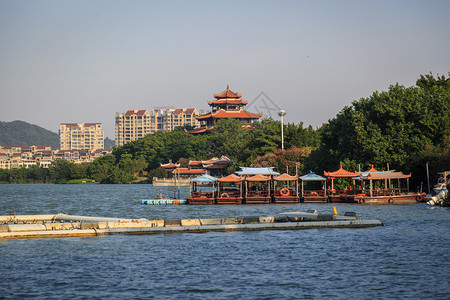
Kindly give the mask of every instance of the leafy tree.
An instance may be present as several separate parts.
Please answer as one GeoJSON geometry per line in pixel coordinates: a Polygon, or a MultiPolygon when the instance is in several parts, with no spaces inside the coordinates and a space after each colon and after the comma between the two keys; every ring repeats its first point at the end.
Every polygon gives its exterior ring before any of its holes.
{"type": "Polygon", "coordinates": [[[329,170],[336,168],[337,162],[347,161],[349,165],[367,164],[373,163],[378,169],[386,169],[386,164],[390,163],[390,168],[407,172],[420,170],[414,162],[418,154],[428,147],[443,145],[445,136],[449,135],[450,121],[450,93],[442,83],[449,80],[442,77],[434,81],[428,76],[422,77],[420,83],[421,87],[410,87],[406,88],[398,84],[390,86],[387,92],[375,92],[369,97],[354,101],[351,106],[346,107],[334,118],[321,128],[321,146],[313,153],[308,161],[308,165],[319,166],[329,170]]]}
{"type": "Polygon", "coordinates": [[[133,175],[126,171],[121,169],[117,166],[113,166],[112,168],[111,166],[110,174],[105,178],[101,181],[101,183],[110,184],[121,184],[128,183],[134,180],[134,179],[133,175]]]}
{"type": "Polygon", "coordinates": [[[66,182],[71,179],[72,179],[72,175],[74,163],[67,160],[62,159],[58,159],[54,161],[53,161],[49,168],[49,172],[51,177],[55,182],[62,183],[66,182]]]}

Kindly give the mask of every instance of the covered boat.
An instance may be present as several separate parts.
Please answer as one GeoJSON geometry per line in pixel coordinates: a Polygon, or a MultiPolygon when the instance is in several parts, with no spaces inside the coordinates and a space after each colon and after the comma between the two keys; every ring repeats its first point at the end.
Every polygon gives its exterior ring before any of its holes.
{"type": "Polygon", "coordinates": [[[328,200],[326,189],[326,178],[318,175],[313,172],[312,172],[298,178],[301,180],[301,201],[306,203],[313,202],[311,203],[322,202],[327,202],[328,200]],[[316,188],[311,188],[314,184],[316,188]],[[309,184],[309,189],[307,188],[309,184]],[[320,188],[317,187],[320,186],[320,188]]]}
{"type": "Polygon", "coordinates": [[[411,174],[404,174],[401,172],[376,172],[370,173],[366,176],[361,176],[361,180],[369,181],[369,189],[364,190],[362,193],[355,195],[355,200],[361,203],[379,203],[383,204],[387,203],[391,204],[394,203],[398,204],[403,203],[413,203],[421,201],[422,196],[418,193],[409,192],[409,178],[411,178],[411,174]],[[380,187],[377,188],[374,187],[376,181],[378,181],[380,187]],[[380,188],[384,184],[384,188],[380,188]]]}
{"type": "Polygon", "coordinates": [[[266,204],[271,203],[271,177],[258,174],[253,176],[245,178],[245,204],[266,204]]]}
{"type": "Polygon", "coordinates": [[[218,192],[216,200],[217,204],[243,204],[243,184],[244,178],[233,174],[230,175],[225,177],[218,178],[219,185],[218,183],[218,192]]]}
{"type": "Polygon", "coordinates": [[[340,167],[337,171],[331,172],[324,171],[324,175],[327,179],[331,180],[331,184],[329,192],[328,200],[331,202],[336,202],[355,203],[354,197],[355,184],[353,180],[353,187],[349,182],[349,188],[341,190],[334,190],[334,179],[339,178],[348,178],[350,181],[354,177],[361,175],[357,172],[351,172],[344,169],[341,164],[340,167]]]}
{"type": "Polygon", "coordinates": [[[274,182],[274,203],[286,204],[297,203],[299,202],[298,189],[298,176],[292,176],[285,173],[278,176],[273,176],[274,182]]]}
{"type": "Polygon", "coordinates": [[[211,176],[207,174],[202,175],[197,177],[190,180],[190,196],[187,200],[188,204],[196,205],[201,204],[214,204],[217,192],[218,180],[216,177],[211,176]],[[206,191],[202,191],[203,188],[206,191]]]}

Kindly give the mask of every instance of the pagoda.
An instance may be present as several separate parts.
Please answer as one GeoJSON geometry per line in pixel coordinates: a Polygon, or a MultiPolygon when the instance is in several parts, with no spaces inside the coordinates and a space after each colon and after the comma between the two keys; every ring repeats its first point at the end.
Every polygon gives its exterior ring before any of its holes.
{"type": "Polygon", "coordinates": [[[201,128],[191,131],[191,133],[203,133],[211,130],[214,126],[217,120],[231,118],[240,120],[243,124],[243,126],[249,126],[255,120],[260,119],[263,113],[257,114],[248,112],[244,109],[248,102],[241,99],[242,95],[231,91],[227,85],[226,90],[220,93],[214,95],[215,100],[207,101],[211,108],[211,112],[200,116],[196,117],[201,123],[201,128]]]}

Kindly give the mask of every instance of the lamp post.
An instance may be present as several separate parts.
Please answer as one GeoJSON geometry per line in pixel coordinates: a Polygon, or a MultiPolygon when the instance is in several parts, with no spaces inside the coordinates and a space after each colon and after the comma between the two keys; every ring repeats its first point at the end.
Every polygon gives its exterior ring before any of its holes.
{"type": "Polygon", "coordinates": [[[284,122],[283,118],[286,114],[287,113],[283,110],[280,110],[278,114],[281,118],[281,134],[282,146],[282,150],[284,150],[284,131],[283,133],[284,122]]]}

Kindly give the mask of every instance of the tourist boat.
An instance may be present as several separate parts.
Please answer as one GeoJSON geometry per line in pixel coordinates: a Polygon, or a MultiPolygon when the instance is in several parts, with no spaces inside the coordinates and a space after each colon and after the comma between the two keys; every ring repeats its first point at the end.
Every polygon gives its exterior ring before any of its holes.
{"type": "Polygon", "coordinates": [[[390,204],[399,204],[420,202],[423,196],[419,193],[414,193],[409,191],[409,179],[412,174],[404,174],[400,172],[387,171],[389,172],[373,172],[366,175],[368,176],[360,176],[360,179],[364,181],[369,181],[369,188],[362,191],[354,196],[355,201],[359,203],[390,204]],[[374,181],[379,181],[381,187],[384,181],[384,188],[374,188],[374,181]],[[406,184],[402,184],[401,180],[406,180],[406,184]],[[398,181],[395,186],[394,181],[398,181]]]}
{"type": "Polygon", "coordinates": [[[341,164],[340,167],[337,171],[331,172],[324,171],[324,175],[327,179],[331,180],[331,185],[329,190],[328,199],[329,202],[350,203],[356,203],[354,196],[355,189],[354,186],[354,180],[353,183],[353,190],[352,188],[341,190],[334,190],[334,179],[339,178],[346,178],[351,179],[354,177],[359,176],[359,173],[355,172],[350,172],[345,170],[341,164]]]}
{"type": "Polygon", "coordinates": [[[271,177],[262,175],[258,174],[253,176],[245,178],[245,204],[266,204],[271,203],[271,177]]]}
{"type": "Polygon", "coordinates": [[[312,172],[298,178],[301,180],[301,197],[300,201],[302,202],[309,203],[328,202],[328,199],[326,191],[326,178],[318,175],[312,172]],[[310,186],[316,184],[316,189],[305,189],[305,182],[307,187],[309,182],[310,186]],[[320,182],[322,188],[317,189],[317,186],[320,182]]]}
{"type": "Polygon", "coordinates": [[[299,203],[298,188],[298,176],[291,176],[285,173],[278,176],[273,176],[274,182],[274,203],[285,204],[299,203]],[[281,185],[282,182],[285,182],[285,185],[281,185]]]}
{"type": "Polygon", "coordinates": [[[225,177],[218,178],[219,185],[218,183],[218,191],[216,199],[217,204],[243,204],[243,184],[244,178],[239,176],[232,174],[225,177]]]}
{"type": "Polygon", "coordinates": [[[187,200],[188,204],[193,205],[210,205],[215,203],[215,199],[217,192],[217,178],[206,174],[204,174],[196,178],[190,180],[190,196],[187,200]],[[206,189],[208,191],[202,191],[200,188],[206,189]]]}

